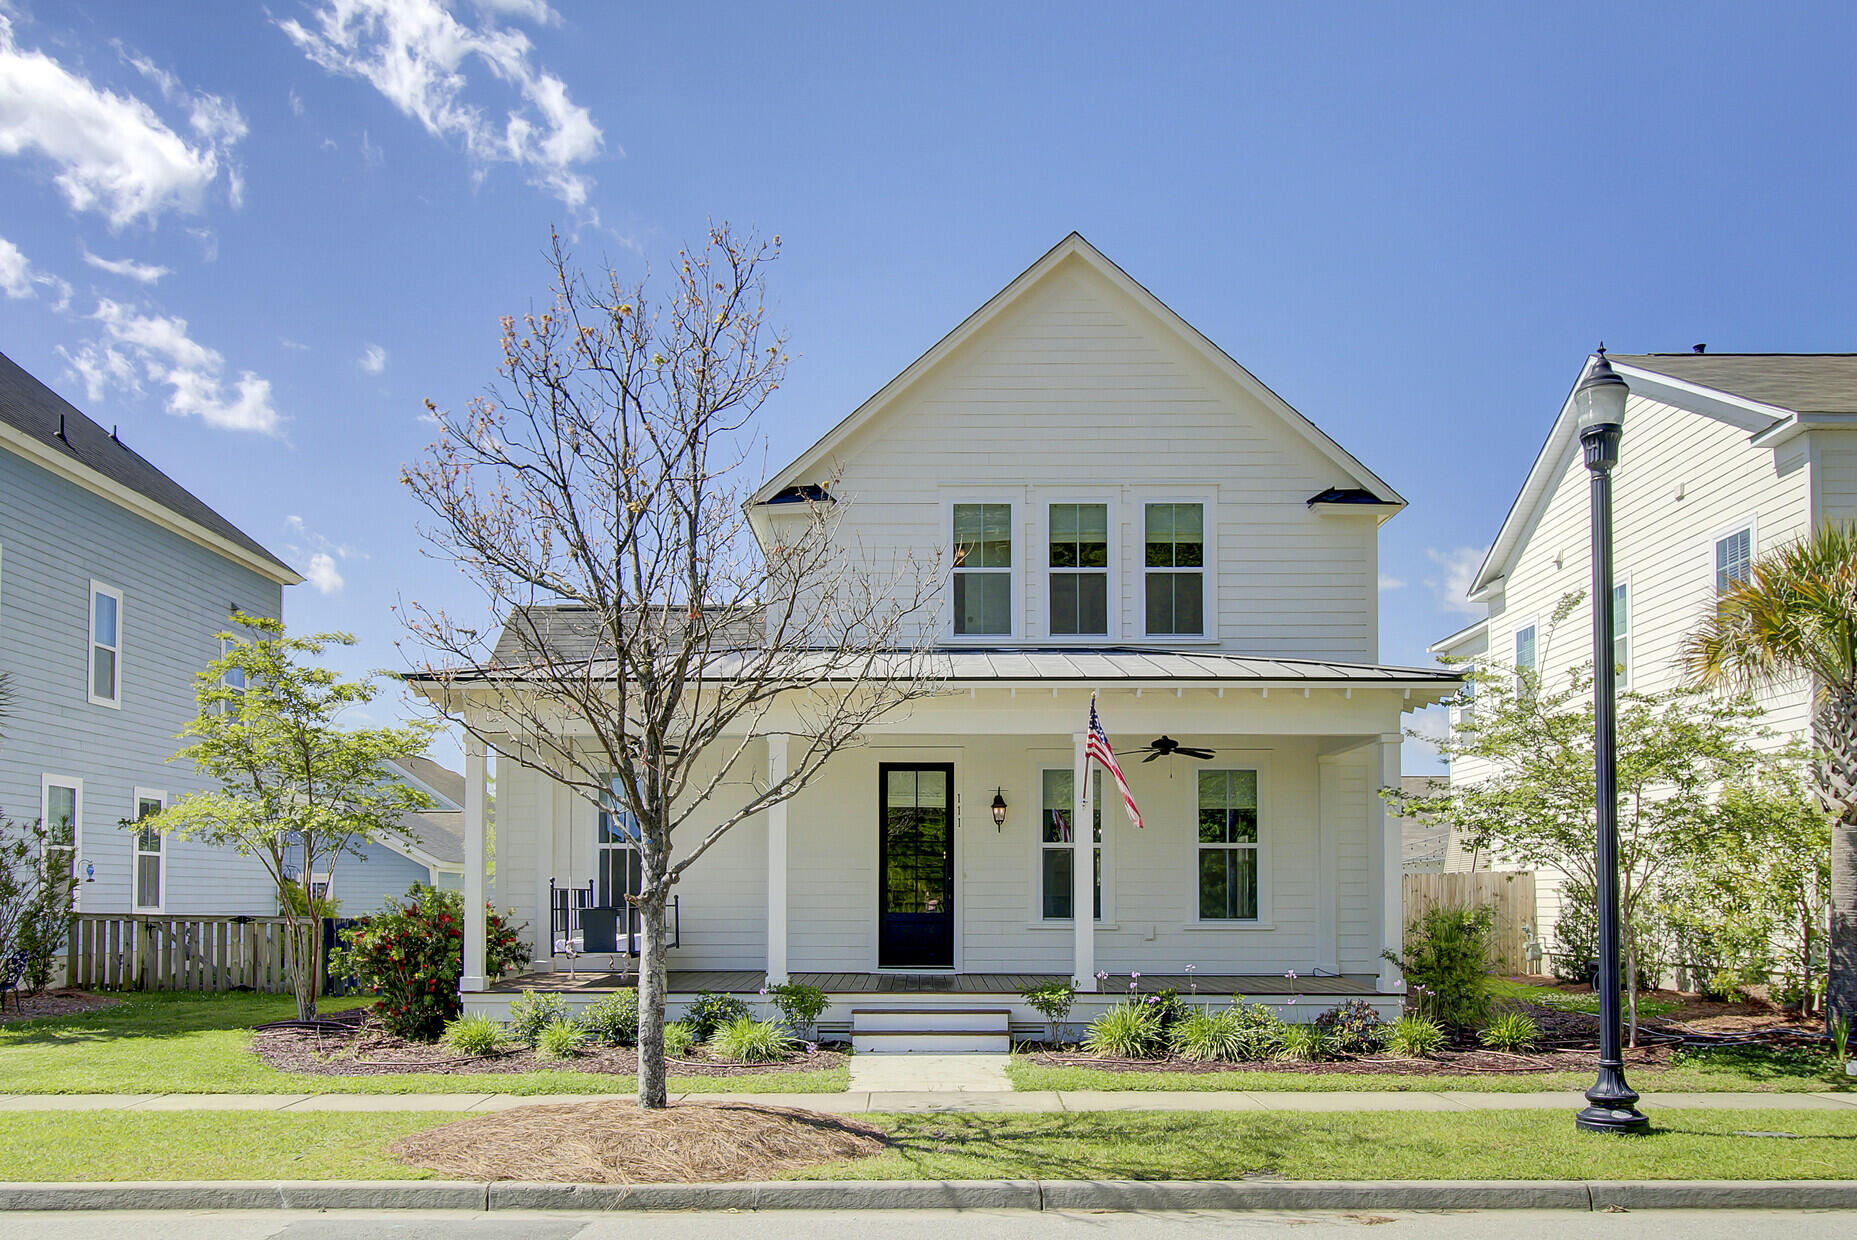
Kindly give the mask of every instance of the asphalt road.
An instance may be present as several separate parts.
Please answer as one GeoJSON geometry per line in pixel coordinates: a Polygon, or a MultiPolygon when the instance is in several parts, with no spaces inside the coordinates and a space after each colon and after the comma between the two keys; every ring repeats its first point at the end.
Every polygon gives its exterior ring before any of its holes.
{"type": "Polygon", "coordinates": [[[351,1240],[792,1240],[797,1236],[812,1240],[943,1240],[981,1236],[1012,1240],[1109,1237],[1139,1240],[1221,1236],[1294,1237],[1298,1240],[1359,1237],[1366,1228],[1374,1239],[1500,1237],[1504,1240],[1551,1240],[1562,1237],[1603,1237],[1607,1240],[1744,1240],[1753,1233],[1765,1240],[1820,1240],[1833,1235],[1857,1235],[1857,1212],[1759,1211],[1656,1211],[1604,1214],[1564,1211],[1284,1213],[1163,1212],[1122,1214],[1073,1212],[827,1211],[566,1214],[517,1212],[175,1211],[0,1214],[0,1240],[351,1240]]]}

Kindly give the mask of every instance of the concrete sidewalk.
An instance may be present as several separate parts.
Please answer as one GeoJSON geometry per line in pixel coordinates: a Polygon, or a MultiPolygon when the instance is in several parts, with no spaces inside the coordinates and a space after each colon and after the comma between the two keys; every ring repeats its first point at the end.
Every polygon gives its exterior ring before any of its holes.
{"type": "MultiPolygon", "coordinates": [[[[916,1090],[855,1090],[843,1093],[773,1094],[683,1094],[675,1097],[688,1102],[732,1102],[803,1108],[830,1113],[955,1111],[1017,1113],[1132,1111],[1311,1112],[1386,1111],[1447,1112],[1577,1108],[1585,1104],[1578,1091],[1491,1093],[1466,1091],[1304,1092],[1282,1091],[969,1091],[916,1090]]],[[[525,1106],[633,1098],[628,1091],[609,1094],[514,1095],[491,1093],[341,1094],[0,1094],[0,1112],[114,1111],[427,1112],[481,1113],[525,1106]]],[[[1657,1093],[1646,1096],[1643,1105],[1651,1110],[1676,1108],[1845,1111],[1857,1115],[1857,1094],[1743,1092],[1739,1093],[1657,1093]]]]}

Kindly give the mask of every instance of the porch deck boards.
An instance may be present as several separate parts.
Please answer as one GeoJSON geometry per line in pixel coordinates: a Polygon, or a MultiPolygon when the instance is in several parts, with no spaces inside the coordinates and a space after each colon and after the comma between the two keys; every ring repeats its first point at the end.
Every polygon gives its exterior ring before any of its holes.
{"type": "MultiPolygon", "coordinates": [[[[818,987],[831,995],[870,995],[918,993],[1013,996],[1025,989],[1048,982],[1066,980],[1067,975],[1051,973],[964,973],[918,974],[843,972],[791,974],[792,980],[818,987]]],[[[1170,989],[1203,995],[1336,996],[1370,996],[1376,993],[1374,977],[1301,976],[1293,980],[1280,975],[1174,975],[1144,974],[1140,980],[1141,993],[1170,989]]],[[[574,977],[564,973],[525,974],[498,982],[489,988],[492,993],[514,993],[524,990],[599,993],[636,985],[636,973],[580,971],[574,977]]],[[[671,971],[666,975],[670,993],[691,994],[703,991],[754,995],[765,985],[766,973],[756,970],[714,971],[671,971]]],[[[1112,975],[1103,985],[1104,993],[1115,994],[1127,989],[1127,975],[1112,975]]]]}

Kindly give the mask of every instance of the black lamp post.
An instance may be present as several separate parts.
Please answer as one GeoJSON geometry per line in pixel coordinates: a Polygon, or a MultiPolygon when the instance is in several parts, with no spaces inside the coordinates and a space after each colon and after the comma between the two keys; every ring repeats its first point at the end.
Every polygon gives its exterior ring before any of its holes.
{"type": "Polygon", "coordinates": [[[1576,1114],[1576,1127],[1587,1131],[1622,1134],[1647,1133],[1649,1120],[1635,1108],[1640,1096],[1626,1084],[1621,1054],[1620,955],[1616,797],[1614,609],[1613,605],[1611,471],[1616,467],[1628,388],[1609,364],[1602,344],[1574,394],[1585,464],[1590,473],[1593,611],[1594,622],[1595,774],[1600,1052],[1597,1080],[1584,1094],[1590,1105],[1576,1114]]]}

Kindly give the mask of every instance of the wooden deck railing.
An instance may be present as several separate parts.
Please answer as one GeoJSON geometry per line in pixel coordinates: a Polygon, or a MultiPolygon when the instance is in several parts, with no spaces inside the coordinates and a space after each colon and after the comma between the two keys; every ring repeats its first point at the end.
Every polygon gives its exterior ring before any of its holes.
{"type": "Polygon", "coordinates": [[[77,914],[68,942],[69,985],[91,989],[129,989],[213,992],[242,989],[287,994],[291,989],[288,970],[292,948],[283,917],[176,917],[160,915],[77,914]]]}

